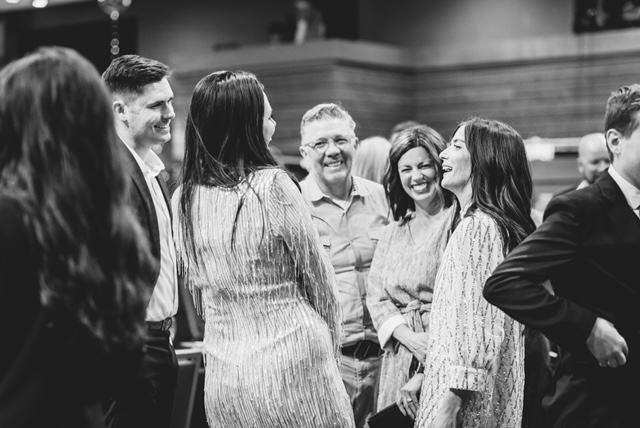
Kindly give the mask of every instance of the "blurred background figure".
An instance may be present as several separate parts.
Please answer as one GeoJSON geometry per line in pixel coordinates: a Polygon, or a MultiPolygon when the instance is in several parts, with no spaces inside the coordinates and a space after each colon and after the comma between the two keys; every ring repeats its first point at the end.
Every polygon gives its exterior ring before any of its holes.
{"type": "Polygon", "coordinates": [[[147,294],[140,286],[152,265],[147,241],[126,202],[128,191],[126,175],[122,167],[117,137],[114,131],[110,96],[93,65],[73,50],[64,48],[43,48],[8,65],[0,72],[0,259],[0,317],[5,345],[0,356],[0,427],[104,427],[100,398],[126,386],[120,380],[134,378],[139,366],[146,329],[144,323],[147,294]]]}
{"type": "Polygon", "coordinates": [[[395,402],[402,393],[403,399],[397,401],[405,413],[415,418],[422,379],[419,367],[426,357],[429,320],[434,283],[440,260],[453,227],[457,205],[451,192],[441,188],[442,164],[438,154],[446,148],[446,142],[437,132],[425,125],[401,131],[391,152],[389,166],[383,179],[394,221],[385,227],[373,258],[367,289],[367,305],[377,331],[380,346],[386,350],[383,359],[377,407],[378,411],[395,402]]]}
{"type": "Polygon", "coordinates": [[[293,0],[294,12],[294,25],[293,42],[298,45],[310,40],[319,39],[323,39],[325,36],[326,29],[322,14],[314,6],[310,0],[293,0]]]}
{"type": "Polygon", "coordinates": [[[398,123],[394,125],[390,132],[388,141],[393,145],[396,138],[399,133],[407,129],[418,126],[422,124],[414,120],[406,120],[398,123]]]}
{"type": "Polygon", "coordinates": [[[385,170],[389,159],[389,152],[391,148],[391,144],[384,137],[378,136],[373,136],[360,141],[358,149],[352,165],[352,174],[382,184],[385,170]]]}
{"type": "Polygon", "coordinates": [[[591,133],[582,137],[579,143],[577,163],[582,180],[578,184],[574,184],[557,192],[554,196],[560,195],[578,189],[580,189],[594,183],[610,165],[610,159],[606,144],[604,133],[591,133]]]}
{"type": "Polygon", "coordinates": [[[330,426],[352,428],[354,424],[350,404],[337,364],[341,323],[335,275],[295,180],[279,167],[268,147],[276,127],[270,103],[262,85],[252,73],[219,71],[202,78],[194,88],[189,109],[185,140],[186,148],[181,180],[172,201],[178,260],[199,311],[205,314],[205,406],[210,427],[312,428],[330,426]]]}

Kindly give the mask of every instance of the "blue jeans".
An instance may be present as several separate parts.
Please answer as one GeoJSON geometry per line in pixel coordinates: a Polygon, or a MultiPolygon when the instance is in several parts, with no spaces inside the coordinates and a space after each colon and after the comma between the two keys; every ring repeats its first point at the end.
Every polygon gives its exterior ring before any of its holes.
{"type": "Polygon", "coordinates": [[[376,405],[378,394],[378,390],[382,360],[383,356],[373,357],[362,359],[341,355],[340,373],[350,399],[355,418],[356,428],[363,428],[368,426],[366,423],[368,418],[376,412],[376,405]]]}

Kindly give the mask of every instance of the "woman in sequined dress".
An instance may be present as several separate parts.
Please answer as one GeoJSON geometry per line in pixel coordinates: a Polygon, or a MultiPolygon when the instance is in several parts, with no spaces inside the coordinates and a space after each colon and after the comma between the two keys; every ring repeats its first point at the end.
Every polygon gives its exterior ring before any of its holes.
{"type": "Polygon", "coordinates": [[[276,129],[271,107],[259,81],[251,73],[222,71],[205,76],[194,89],[187,119],[184,160],[181,183],[172,200],[178,260],[188,286],[205,320],[204,354],[205,362],[205,408],[210,427],[297,427],[354,427],[350,403],[337,366],[340,308],[335,296],[336,282],[330,262],[322,246],[296,182],[291,176],[278,167],[267,146],[276,129]]]}
{"type": "Polygon", "coordinates": [[[438,154],[446,148],[446,142],[436,131],[426,126],[418,126],[401,132],[396,138],[385,175],[384,182],[394,219],[384,230],[373,260],[368,280],[367,305],[378,333],[380,344],[386,350],[382,366],[378,400],[378,411],[397,401],[398,405],[414,419],[417,411],[417,397],[422,381],[422,373],[416,373],[416,362],[423,362],[426,354],[430,310],[436,273],[453,226],[457,206],[452,193],[441,188],[442,164],[438,154]]]}
{"type": "Polygon", "coordinates": [[[436,279],[430,323],[430,334],[416,427],[425,428],[459,427],[470,428],[521,428],[524,387],[524,342],[523,327],[484,299],[482,292],[485,282],[506,254],[534,230],[535,226],[530,216],[532,189],[532,180],[523,140],[513,128],[499,121],[473,118],[459,125],[448,148],[440,154],[443,164],[442,186],[454,193],[461,207],[461,220],[449,240],[436,279]]]}

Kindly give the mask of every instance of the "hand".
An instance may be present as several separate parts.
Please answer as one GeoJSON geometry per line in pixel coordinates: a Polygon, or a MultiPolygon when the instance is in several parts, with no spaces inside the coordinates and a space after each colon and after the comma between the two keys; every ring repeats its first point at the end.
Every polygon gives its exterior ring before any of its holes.
{"type": "Polygon", "coordinates": [[[601,367],[609,367],[614,368],[626,364],[628,352],[627,344],[625,340],[618,332],[612,323],[604,319],[598,317],[586,342],[588,349],[598,361],[601,367]]]}
{"type": "Polygon", "coordinates": [[[461,428],[462,420],[458,417],[463,400],[460,396],[456,395],[454,392],[449,390],[446,393],[443,403],[430,427],[431,428],[461,428]]]}
{"type": "Polygon", "coordinates": [[[418,360],[418,361],[423,363],[426,361],[426,357],[428,346],[428,333],[417,333],[413,331],[405,324],[401,324],[392,333],[393,337],[408,349],[418,360]]]}
{"type": "Polygon", "coordinates": [[[396,402],[401,412],[415,420],[418,408],[418,397],[423,381],[423,373],[417,373],[401,388],[400,393],[396,402]]]}

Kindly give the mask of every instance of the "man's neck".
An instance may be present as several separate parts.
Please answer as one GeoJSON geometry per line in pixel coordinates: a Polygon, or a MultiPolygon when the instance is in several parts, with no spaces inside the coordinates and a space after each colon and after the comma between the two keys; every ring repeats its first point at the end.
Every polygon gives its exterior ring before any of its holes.
{"type": "Polygon", "coordinates": [[[140,158],[144,160],[148,154],[151,149],[147,146],[138,144],[136,144],[133,140],[128,134],[124,133],[117,129],[117,133],[120,139],[128,146],[137,153],[140,158]]]}
{"type": "Polygon", "coordinates": [[[332,183],[324,182],[317,179],[315,180],[323,193],[330,197],[334,199],[344,200],[348,200],[351,194],[352,186],[352,176],[348,176],[346,180],[342,182],[332,183]]]}
{"type": "MultiPolygon", "coordinates": [[[[640,189],[640,177],[636,174],[630,173],[620,166],[619,163],[616,163],[614,158],[614,163],[611,164],[615,170],[622,178],[632,185],[637,189],[640,189]]],[[[636,172],[638,171],[633,171],[636,172]]]]}

